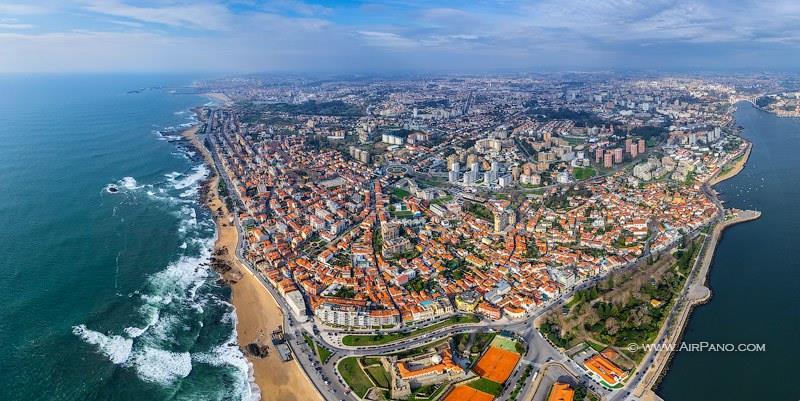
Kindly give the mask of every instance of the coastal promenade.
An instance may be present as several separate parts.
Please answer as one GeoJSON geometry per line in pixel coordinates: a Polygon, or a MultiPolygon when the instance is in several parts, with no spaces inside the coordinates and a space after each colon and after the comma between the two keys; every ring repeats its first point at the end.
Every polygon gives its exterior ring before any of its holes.
{"type": "Polygon", "coordinates": [[[704,243],[683,293],[683,297],[674,310],[678,312],[676,317],[666,324],[659,335],[659,342],[655,342],[663,347],[649,352],[640,367],[646,369],[632,393],[637,397],[653,399],[660,399],[651,389],[657,384],[675,349],[679,348],[679,343],[686,324],[694,307],[708,301],[711,296],[711,291],[706,285],[708,272],[714,256],[716,246],[724,230],[733,225],[757,219],[761,214],[757,211],[745,211],[733,210],[731,216],[715,225],[713,230],[704,243]]]}
{"type": "MultiPolygon", "coordinates": [[[[633,389],[632,395],[644,400],[662,400],[653,390],[666,370],[674,351],[678,347],[684,330],[692,311],[695,307],[708,301],[711,297],[711,291],[706,285],[708,273],[715,253],[716,247],[724,230],[729,227],[741,223],[758,219],[761,215],[759,211],[737,210],[730,210],[730,215],[715,224],[711,233],[705,240],[679,300],[663,326],[654,344],[658,344],[661,348],[649,351],[638,368],[639,373],[625,386],[633,389]]],[[[710,187],[733,177],[741,172],[745,166],[752,150],[752,144],[749,143],[745,152],[741,157],[735,159],[730,169],[721,172],[709,179],[707,184],[703,185],[704,190],[724,212],[724,208],[710,187]]]]}
{"type": "MultiPolygon", "coordinates": [[[[232,289],[232,302],[236,310],[237,322],[236,326],[238,343],[242,346],[247,344],[268,342],[270,333],[284,324],[284,315],[279,305],[254,272],[249,269],[237,255],[235,251],[241,245],[241,235],[230,212],[218,194],[218,184],[221,177],[213,156],[204,143],[204,133],[200,132],[202,125],[196,125],[183,132],[183,136],[202,154],[205,162],[217,172],[207,183],[208,191],[205,201],[214,216],[217,229],[217,237],[214,254],[232,268],[222,276],[232,289]]],[[[297,360],[288,363],[281,361],[276,350],[271,349],[268,355],[263,358],[247,355],[248,360],[253,370],[253,378],[260,391],[262,400],[291,401],[320,400],[320,392],[311,383],[297,360]]]]}

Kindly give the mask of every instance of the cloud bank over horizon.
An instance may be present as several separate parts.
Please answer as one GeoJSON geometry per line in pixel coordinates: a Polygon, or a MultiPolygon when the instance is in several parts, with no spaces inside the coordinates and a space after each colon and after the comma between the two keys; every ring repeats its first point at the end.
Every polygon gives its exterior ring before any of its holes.
{"type": "Polygon", "coordinates": [[[390,0],[362,1],[242,0],[149,0],[100,0],[38,1],[0,4],[0,72],[250,72],[275,71],[324,72],[439,71],[477,72],[482,71],[554,69],[726,69],[787,70],[800,63],[800,2],[787,0],[726,2],[719,0],[655,0],[651,1],[609,0],[474,1],[470,2],[390,0]]]}

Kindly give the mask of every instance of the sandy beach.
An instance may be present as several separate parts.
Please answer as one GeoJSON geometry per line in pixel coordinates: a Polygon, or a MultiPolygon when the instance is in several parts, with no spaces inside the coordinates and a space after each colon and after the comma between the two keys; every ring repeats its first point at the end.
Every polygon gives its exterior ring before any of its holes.
{"type": "Polygon", "coordinates": [[[209,93],[205,93],[204,96],[206,96],[217,102],[218,102],[225,106],[228,106],[233,104],[233,102],[228,96],[223,93],[219,92],[211,92],[209,93]]]}
{"type": "MultiPolygon", "coordinates": [[[[255,381],[261,392],[261,399],[268,401],[313,401],[322,399],[297,362],[283,362],[270,343],[270,333],[283,323],[283,316],[279,306],[262,284],[241,262],[235,255],[238,236],[227,209],[218,194],[219,176],[215,175],[209,179],[206,203],[214,215],[218,235],[215,247],[215,254],[219,254],[218,259],[227,263],[232,268],[222,276],[232,287],[232,302],[235,308],[237,317],[237,336],[240,346],[255,342],[268,343],[270,347],[269,355],[263,358],[247,356],[253,367],[255,381]]],[[[203,155],[207,163],[213,167],[213,161],[210,154],[196,135],[200,125],[187,129],[183,134],[203,155]]]]}

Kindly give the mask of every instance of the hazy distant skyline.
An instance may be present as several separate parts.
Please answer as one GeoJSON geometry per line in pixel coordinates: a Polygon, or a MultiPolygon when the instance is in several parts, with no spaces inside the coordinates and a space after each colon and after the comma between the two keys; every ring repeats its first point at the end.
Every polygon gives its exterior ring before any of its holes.
{"type": "Polygon", "coordinates": [[[305,1],[287,0],[260,1],[83,0],[79,1],[31,1],[0,4],[0,72],[226,72],[305,71],[336,72],[533,70],[540,69],[739,69],[784,70],[796,67],[800,61],[800,1],[703,1],[553,0],[531,1],[305,1]]]}

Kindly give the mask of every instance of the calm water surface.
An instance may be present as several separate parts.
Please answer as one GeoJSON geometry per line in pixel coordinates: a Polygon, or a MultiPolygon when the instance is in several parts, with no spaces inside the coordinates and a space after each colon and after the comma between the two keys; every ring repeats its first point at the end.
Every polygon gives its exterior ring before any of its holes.
{"type": "Polygon", "coordinates": [[[755,144],[750,159],[742,173],[716,187],[729,207],[762,210],[761,219],[727,229],[716,251],[710,274],[710,283],[713,293],[711,302],[694,310],[683,340],[688,343],[743,344],[765,344],[767,352],[678,352],[657,392],[667,401],[737,401],[778,400],[795,401],[800,399],[800,390],[797,379],[797,365],[800,360],[800,247],[800,129],[800,120],[776,117],[741,103],[735,115],[738,124],[744,127],[744,135],[755,144]]]}

